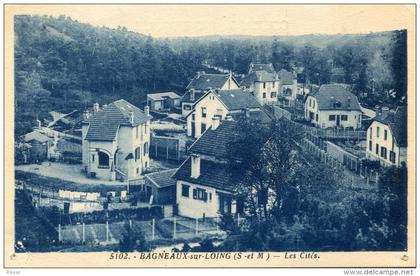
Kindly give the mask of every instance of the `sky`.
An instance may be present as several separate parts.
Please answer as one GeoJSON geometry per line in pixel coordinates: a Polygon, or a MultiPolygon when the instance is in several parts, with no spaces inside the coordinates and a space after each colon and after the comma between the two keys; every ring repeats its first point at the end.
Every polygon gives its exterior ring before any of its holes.
{"type": "Polygon", "coordinates": [[[406,28],[413,20],[415,10],[413,6],[393,5],[34,5],[7,6],[16,14],[44,14],[56,16],[65,15],[84,23],[89,23],[96,26],[105,26],[113,28],[124,26],[129,30],[158,37],[221,35],[299,35],[315,33],[324,34],[351,33],[364,33],[393,30],[406,28]]]}

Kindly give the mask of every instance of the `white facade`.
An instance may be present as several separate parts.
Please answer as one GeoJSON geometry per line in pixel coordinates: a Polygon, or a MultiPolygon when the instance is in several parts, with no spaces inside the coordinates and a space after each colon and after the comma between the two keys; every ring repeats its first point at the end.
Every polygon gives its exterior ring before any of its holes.
{"type": "Polygon", "coordinates": [[[355,110],[336,109],[326,110],[319,110],[316,98],[312,96],[308,96],[305,105],[305,119],[309,121],[318,127],[323,128],[329,128],[338,127],[358,129],[361,127],[362,112],[355,110]]]}
{"type": "Polygon", "coordinates": [[[89,140],[85,139],[88,131],[89,124],[83,124],[82,130],[83,164],[88,176],[95,176],[96,178],[113,181],[117,179],[128,180],[138,178],[141,174],[150,164],[149,156],[150,134],[150,122],[133,127],[129,126],[121,126],[118,131],[114,141],[105,141],[89,140]]]}
{"type": "Polygon", "coordinates": [[[367,131],[366,148],[366,157],[372,160],[379,160],[382,165],[389,166],[393,165],[397,166],[401,166],[402,162],[407,162],[407,147],[402,147],[400,148],[397,144],[390,127],[386,124],[374,120],[367,131]]]}
{"type": "Polygon", "coordinates": [[[213,117],[217,116],[221,119],[225,119],[229,112],[225,105],[221,101],[214,93],[209,93],[196,104],[193,111],[187,117],[187,136],[198,138],[202,135],[202,133],[211,126],[213,117]]]}
{"type": "Polygon", "coordinates": [[[298,91],[297,79],[294,79],[293,84],[280,84],[280,96],[284,98],[287,101],[288,105],[291,105],[296,99],[298,91]]]}
{"type": "Polygon", "coordinates": [[[280,84],[279,80],[274,80],[272,81],[256,81],[249,87],[243,87],[245,91],[248,91],[252,93],[257,100],[261,105],[268,104],[274,104],[278,102],[278,96],[280,84]]]}

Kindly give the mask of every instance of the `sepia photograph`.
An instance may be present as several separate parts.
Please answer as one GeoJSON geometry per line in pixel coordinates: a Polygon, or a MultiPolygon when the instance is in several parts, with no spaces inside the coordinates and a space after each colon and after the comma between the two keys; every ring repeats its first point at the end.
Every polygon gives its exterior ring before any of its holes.
{"type": "Polygon", "coordinates": [[[162,260],[178,259],[174,266],[192,266],[324,266],[378,266],[415,267],[415,83],[414,67],[415,5],[81,5],[5,5],[5,15],[5,226],[5,266],[33,267],[110,266],[162,266],[162,260]],[[62,263],[56,260],[85,253],[98,254],[98,260],[74,258],[62,263]],[[364,263],[363,258],[372,258],[372,262],[364,263]]]}

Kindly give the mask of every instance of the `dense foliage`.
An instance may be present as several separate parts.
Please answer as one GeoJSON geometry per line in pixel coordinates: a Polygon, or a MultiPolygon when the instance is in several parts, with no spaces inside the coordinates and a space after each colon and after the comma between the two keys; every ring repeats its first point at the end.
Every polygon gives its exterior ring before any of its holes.
{"type": "Polygon", "coordinates": [[[197,71],[211,69],[201,66],[205,63],[242,74],[247,72],[250,62],[272,62],[277,70],[283,69],[304,68],[300,81],[317,85],[336,81],[349,83],[357,95],[369,94],[360,100],[371,107],[384,101],[393,106],[406,96],[407,70],[406,31],[385,32],[362,35],[311,35],[292,37],[216,37],[156,39],[130,31],[123,27],[112,29],[105,27],[96,27],[81,23],[64,16],[58,18],[43,16],[15,16],[15,86],[16,134],[20,135],[30,130],[35,124],[36,119],[42,120],[48,117],[48,111],[54,110],[64,112],[76,109],[81,110],[95,101],[104,104],[116,99],[123,98],[139,106],[144,104],[146,93],[158,91],[171,90],[182,93],[197,71]]]}
{"type": "Polygon", "coordinates": [[[230,161],[231,170],[240,170],[245,176],[236,189],[245,200],[245,216],[238,226],[234,219],[228,216],[223,218],[221,226],[231,234],[217,250],[228,251],[345,251],[378,250],[392,251],[405,250],[407,245],[407,171],[405,167],[399,168],[392,167],[384,170],[377,187],[357,189],[350,186],[343,171],[326,165],[300,148],[302,136],[299,130],[293,127],[289,121],[283,120],[264,131],[256,126],[251,126],[252,122],[241,122],[237,130],[249,132],[232,142],[230,147],[237,157],[230,161]]]}

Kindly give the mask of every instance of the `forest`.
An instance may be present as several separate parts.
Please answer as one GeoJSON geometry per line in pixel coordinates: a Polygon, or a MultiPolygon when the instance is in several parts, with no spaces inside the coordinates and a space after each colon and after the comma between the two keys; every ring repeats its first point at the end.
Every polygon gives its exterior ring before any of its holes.
{"type": "Polygon", "coordinates": [[[336,81],[348,83],[358,96],[365,96],[360,101],[369,107],[383,103],[394,106],[401,101],[406,101],[407,71],[406,30],[354,35],[323,35],[256,37],[250,36],[214,36],[186,38],[158,39],[131,31],[124,27],[113,29],[106,27],[97,27],[77,21],[65,16],[54,17],[21,15],[15,17],[15,135],[19,136],[31,130],[37,119],[42,120],[48,117],[49,110],[68,112],[75,109],[82,110],[96,101],[103,104],[116,99],[123,98],[139,106],[144,104],[147,93],[162,91],[174,91],[182,95],[186,86],[199,70],[210,72],[203,64],[209,64],[233,71],[240,79],[240,74],[246,73],[250,62],[272,62],[276,70],[302,68],[302,82],[319,85],[336,81]]]}

